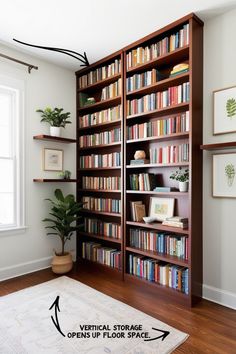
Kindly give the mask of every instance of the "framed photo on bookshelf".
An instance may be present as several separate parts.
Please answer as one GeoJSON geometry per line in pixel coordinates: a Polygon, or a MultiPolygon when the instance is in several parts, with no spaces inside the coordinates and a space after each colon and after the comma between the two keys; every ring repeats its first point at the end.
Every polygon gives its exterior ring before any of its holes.
{"type": "Polygon", "coordinates": [[[43,170],[46,171],[62,171],[63,169],[63,150],[58,149],[54,149],[44,148],[43,151],[43,170]]]}
{"type": "Polygon", "coordinates": [[[223,154],[214,154],[213,157],[213,197],[221,197],[236,198],[236,153],[225,153],[223,154]]]}
{"type": "Polygon", "coordinates": [[[214,110],[213,135],[215,135],[236,132],[236,86],[226,88],[218,90],[213,92],[214,110]]]}
{"type": "Polygon", "coordinates": [[[173,198],[166,198],[150,197],[149,214],[150,217],[154,217],[157,221],[164,221],[166,218],[171,217],[174,215],[174,203],[175,199],[173,198]]]}

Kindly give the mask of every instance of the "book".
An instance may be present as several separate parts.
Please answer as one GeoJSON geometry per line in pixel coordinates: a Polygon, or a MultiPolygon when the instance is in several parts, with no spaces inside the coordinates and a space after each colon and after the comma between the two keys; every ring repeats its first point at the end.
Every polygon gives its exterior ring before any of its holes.
{"type": "Polygon", "coordinates": [[[153,191],[158,192],[170,192],[175,189],[171,187],[157,187],[153,189],[153,191]]]}
{"type": "Polygon", "coordinates": [[[188,218],[179,216],[172,216],[174,217],[165,218],[167,219],[162,222],[163,225],[173,227],[177,227],[185,229],[188,228],[188,218]]]}
{"type": "Polygon", "coordinates": [[[132,159],[134,160],[130,160],[130,165],[136,165],[147,164],[151,161],[150,160],[146,159],[137,159],[139,160],[132,159]]]}
{"type": "Polygon", "coordinates": [[[136,220],[134,221],[139,221],[137,222],[143,221],[143,217],[147,216],[146,215],[145,206],[144,204],[135,204],[134,207],[135,214],[135,218],[136,220]]]}

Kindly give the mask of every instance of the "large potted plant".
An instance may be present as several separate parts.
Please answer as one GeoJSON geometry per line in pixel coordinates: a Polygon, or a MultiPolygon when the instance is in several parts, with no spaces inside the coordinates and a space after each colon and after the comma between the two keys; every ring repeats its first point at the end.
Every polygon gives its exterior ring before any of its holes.
{"type": "Polygon", "coordinates": [[[170,179],[173,179],[179,182],[179,191],[182,192],[187,192],[188,190],[189,175],[189,171],[188,169],[182,170],[181,166],[179,169],[171,174],[170,179]]]}
{"type": "Polygon", "coordinates": [[[82,203],[76,203],[74,195],[70,194],[65,197],[60,189],[56,189],[54,193],[56,200],[45,199],[51,203],[51,211],[49,214],[54,218],[46,218],[42,221],[50,224],[44,228],[51,230],[46,235],[54,235],[59,237],[61,242],[61,252],[55,252],[52,262],[52,268],[53,272],[59,274],[63,274],[68,272],[72,269],[73,265],[72,257],[71,253],[65,251],[65,245],[68,240],[70,240],[73,234],[81,225],[78,225],[78,220],[81,218],[78,214],[82,207],[82,203]]]}
{"type": "Polygon", "coordinates": [[[64,109],[62,108],[57,108],[51,109],[50,107],[46,107],[45,110],[38,109],[36,112],[41,113],[41,122],[45,122],[49,124],[50,126],[50,135],[59,137],[61,134],[61,127],[65,128],[66,124],[71,124],[71,121],[68,120],[70,116],[70,112],[66,112],[62,113],[64,109]]]}

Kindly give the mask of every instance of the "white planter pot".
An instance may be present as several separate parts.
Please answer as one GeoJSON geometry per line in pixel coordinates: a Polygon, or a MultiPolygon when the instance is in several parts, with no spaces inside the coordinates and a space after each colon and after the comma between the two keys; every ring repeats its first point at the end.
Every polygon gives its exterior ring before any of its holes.
{"type": "Polygon", "coordinates": [[[61,133],[61,127],[56,127],[50,126],[50,135],[53,136],[60,137],[61,133]]]}
{"type": "Polygon", "coordinates": [[[188,186],[189,182],[185,181],[187,182],[180,182],[179,180],[179,191],[182,192],[187,192],[188,190],[188,186]]]}

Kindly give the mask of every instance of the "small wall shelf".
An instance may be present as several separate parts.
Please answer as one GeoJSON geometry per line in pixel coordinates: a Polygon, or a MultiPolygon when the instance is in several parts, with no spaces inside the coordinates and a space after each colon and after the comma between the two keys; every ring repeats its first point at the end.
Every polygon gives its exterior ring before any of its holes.
{"type": "Polygon", "coordinates": [[[75,179],[33,179],[33,182],[42,183],[55,182],[59,182],[59,183],[63,182],[64,183],[73,182],[77,182],[77,180],[75,179]]]}
{"type": "Polygon", "coordinates": [[[32,138],[36,140],[50,141],[64,143],[68,144],[72,143],[76,143],[76,139],[72,139],[68,138],[58,137],[47,135],[37,135],[32,138]]]}
{"type": "Polygon", "coordinates": [[[236,148],[236,141],[232,142],[230,142],[220,143],[210,144],[200,145],[200,149],[205,150],[218,150],[229,149],[236,148]]]}

